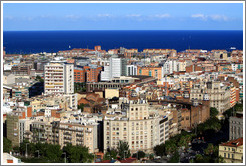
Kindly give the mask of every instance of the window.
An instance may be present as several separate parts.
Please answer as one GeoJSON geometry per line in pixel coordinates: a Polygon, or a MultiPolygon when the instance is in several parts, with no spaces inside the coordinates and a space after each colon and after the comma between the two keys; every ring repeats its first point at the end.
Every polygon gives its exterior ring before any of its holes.
{"type": "Polygon", "coordinates": [[[228,152],[228,158],[230,158],[230,154],[228,152]]]}
{"type": "Polygon", "coordinates": [[[150,69],[149,72],[149,76],[152,76],[152,73],[150,69]]]}
{"type": "Polygon", "coordinates": [[[234,159],[234,154],[232,154],[232,159],[234,159]]]}
{"type": "Polygon", "coordinates": [[[226,153],[224,153],[224,158],[226,158],[226,153]]]}

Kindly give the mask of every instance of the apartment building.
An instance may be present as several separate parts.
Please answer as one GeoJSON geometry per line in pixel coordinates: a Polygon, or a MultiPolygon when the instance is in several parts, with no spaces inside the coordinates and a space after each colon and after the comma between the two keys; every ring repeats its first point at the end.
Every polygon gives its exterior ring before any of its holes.
{"type": "Polygon", "coordinates": [[[196,99],[200,101],[201,100],[203,100],[205,94],[206,95],[207,95],[210,101],[210,107],[216,107],[220,114],[221,114],[225,111],[230,108],[230,87],[225,85],[219,81],[209,81],[205,82],[200,81],[202,82],[196,83],[194,84],[191,89],[190,94],[190,98],[191,100],[196,99]]]}
{"type": "Polygon", "coordinates": [[[74,66],[75,65],[61,62],[54,62],[56,61],[46,64],[45,66],[44,77],[44,84],[45,94],[59,93],[63,93],[68,94],[74,93],[74,66]]]}
{"type": "Polygon", "coordinates": [[[229,120],[229,139],[232,140],[237,139],[243,137],[243,113],[238,112],[235,116],[231,116],[229,120]]]}
{"type": "Polygon", "coordinates": [[[16,65],[12,66],[11,71],[11,73],[17,76],[21,76],[30,75],[31,67],[23,64],[19,65],[16,65]]]}
{"type": "Polygon", "coordinates": [[[19,121],[19,115],[7,114],[6,122],[7,126],[7,138],[12,141],[12,145],[13,147],[18,146],[19,146],[20,142],[19,121]]]}
{"type": "Polygon", "coordinates": [[[74,82],[78,83],[82,83],[86,82],[86,79],[85,70],[82,68],[75,67],[74,70],[74,82]]]}
{"type": "Polygon", "coordinates": [[[243,162],[243,158],[244,154],[243,153],[243,139],[242,137],[225,143],[220,144],[219,147],[219,156],[223,157],[226,163],[241,163],[243,162]]]}
{"type": "Polygon", "coordinates": [[[236,90],[237,88],[233,86],[231,86],[230,89],[230,107],[231,107],[235,106],[237,102],[236,98],[237,94],[236,90]]]}
{"type": "Polygon", "coordinates": [[[102,69],[102,67],[92,66],[85,66],[81,67],[75,67],[74,72],[74,81],[79,83],[86,82],[99,82],[99,79],[100,73],[102,69]]]}
{"type": "Polygon", "coordinates": [[[141,52],[143,53],[152,55],[155,54],[169,54],[174,57],[175,55],[176,57],[177,51],[173,49],[145,49],[141,52]]]}
{"type": "Polygon", "coordinates": [[[137,75],[137,66],[133,65],[127,65],[126,67],[127,69],[126,74],[127,72],[126,76],[130,76],[137,75]]]}
{"type": "Polygon", "coordinates": [[[219,60],[220,59],[225,60],[229,60],[230,57],[226,50],[212,50],[211,53],[212,53],[215,60],[219,60]]]}
{"type": "Polygon", "coordinates": [[[81,146],[85,146],[89,148],[89,153],[93,153],[98,151],[98,126],[99,124],[95,122],[85,122],[77,120],[68,120],[57,118],[51,117],[47,118],[43,117],[40,117],[31,123],[32,128],[31,133],[32,131],[32,136],[31,141],[34,143],[40,142],[42,143],[59,144],[62,148],[68,144],[76,145],[81,146]]]}
{"type": "Polygon", "coordinates": [[[101,73],[101,81],[109,81],[113,78],[115,77],[126,76],[127,74],[126,64],[127,65],[126,59],[120,58],[117,57],[117,56],[113,56],[109,58],[109,61],[106,61],[104,64],[104,69],[101,73]]]}
{"type": "Polygon", "coordinates": [[[163,73],[166,74],[172,74],[173,72],[177,72],[178,70],[178,62],[177,61],[172,59],[169,59],[164,63],[163,68],[163,73]]]}
{"type": "Polygon", "coordinates": [[[147,67],[138,67],[138,75],[142,75],[149,76],[153,77],[159,80],[162,79],[164,74],[163,71],[162,67],[156,67],[151,66],[147,67]]]}
{"type": "Polygon", "coordinates": [[[165,142],[169,138],[168,131],[169,128],[168,125],[169,124],[168,119],[158,115],[158,113],[154,110],[149,110],[149,104],[144,100],[129,100],[128,102],[126,98],[122,98],[119,104],[111,105],[111,109],[108,110],[104,120],[104,152],[108,149],[117,148],[118,144],[120,140],[128,142],[129,148],[132,153],[136,152],[141,149],[147,153],[152,153],[154,146],[158,145],[165,142]]]}

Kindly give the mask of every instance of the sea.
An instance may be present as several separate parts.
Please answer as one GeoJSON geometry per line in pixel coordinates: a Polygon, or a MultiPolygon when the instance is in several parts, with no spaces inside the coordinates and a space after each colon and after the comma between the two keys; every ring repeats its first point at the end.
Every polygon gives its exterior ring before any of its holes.
{"type": "Polygon", "coordinates": [[[177,30],[123,30],[86,30],[81,31],[3,31],[3,45],[7,54],[25,54],[46,52],[53,53],[63,50],[69,50],[75,48],[86,48],[93,49],[95,45],[100,45],[103,50],[115,49],[118,48],[123,47],[128,49],[135,48],[141,51],[146,48],[155,49],[175,49],[180,52],[190,48],[191,49],[201,49],[205,50],[222,49],[229,51],[231,47],[241,50],[243,49],[243,31],[213,30],[208,31],[206,30],[183,30],[185,31],[177,30]]]}

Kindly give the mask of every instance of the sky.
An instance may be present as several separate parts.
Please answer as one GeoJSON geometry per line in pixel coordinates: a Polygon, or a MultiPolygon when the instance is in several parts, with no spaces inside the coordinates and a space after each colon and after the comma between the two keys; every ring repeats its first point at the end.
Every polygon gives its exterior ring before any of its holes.
{"type": "Polygon", "coordinates": [[[3,31],[18,31],[41,30],[243,30],[243,3],[3,3],[3,31]]]}

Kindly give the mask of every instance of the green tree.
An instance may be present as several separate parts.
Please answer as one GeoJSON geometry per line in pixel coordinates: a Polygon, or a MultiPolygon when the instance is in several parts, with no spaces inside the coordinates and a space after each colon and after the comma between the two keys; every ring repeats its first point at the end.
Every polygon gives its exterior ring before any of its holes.
{"type": "Polygon", "coordinates": [[[71,144],[67,144],[67,145],[63,147],[63,150],[66,154],[67,161],[73,163],[81,163],[92,162],[94,157],[91,153],[90,155],[88,148],[84,146],[72,146],[71,144]]]}
{"type": "Polygon", "coordinates": [[[171,140],[167,140],[165,143],[165,153],[168,155],[175,153],[177,149],[177,146],[175,142],[171,140]]]}
{"type": "Polygon", "coordinates": [[[104,160],[106,160],[117,159],[117,155],[118,153],[116,149],[111,149],[107,151],[104,155],[104,160]]]}
{"type": "Polygon", "coordinates": [[[175,151],[174,155],[172,156],[168,162],[169,163],[179,163],[180,161],[180,156],[178,152],[179,151],[175,151]]]}
{"type": "Polygon", "coordinates": [[[30,156],[34,155],[35,151],[35,144],[31,143],[28,142],[30,141],[24,140],[20,145],[19,150],[20,148],[20,151],[24,157],[25,153],[26,155],[26,149],[27,151],[28,157],[32,157],[30,156]]]}
{"type": "Polygon", "coordinates": [[[138,151],[138,152],[133,154],[133,157],[137,158],[139,160],[142,158],[144,158],[146,154],[142,151],[138,151]]]}
{"type": "Polygon", "coordinates": [[[225,163],[225,161],[223,157],[222,156],[218,156],[215,160],[215,163],[225,163]]]}
{"type": "Polygon", "coordinates": [[[37,75],[35,80],[40,82],[44,82],[44,78],[43,80],[39,75],[37,75]]]}
{"type": "Polygon", "coordinates": [[[201,154],[197,154],[195,157],[195,162],[202,163],[204,159],[202,155],[201,154]]]}
{"type": "Polygon", "coordinates": [[[12,141],[8,139],[5,137],[3,137],[3,152],[5,152],[9,153],[12,149],[12,141]]]}
{"type": "Polygon", "coordinates": [[[80,111],[83,112],[84,108],[84,104],[83,103],[77,106],[77,108],[82,110],[80,111]]]}
{"type": "Polygon", "coordinates": [[[208,155],[212,155],[214,153],[215,149],[215,148],[212,143],[209,143],[207,147],[204,151],[205,154],[208,155]]]}
{"type": "Polygon", "coordinates": [[[60,158],[62,154],[62,151],[60,145],[46,144],[44,144],[45,148],[44,156],[51,162],[59,162],[61,159],[60,158]]]}
{"type": "Polygon", "coordinates": [[[210,110],[210,117],[216,117],[217,116],[219,112],[215,107],[211,107],[210,110]]]}
{"type": "Polygon", "coordinates": [[[190,135],[184,135],[186,136],[181,136],[180,141],[179,139],[178,146],[180,147],[184,146],[186,150],[189,146],[189,144],[191,141],[192,136],[190,135]]]}
{"type": "Polygon", "coordinates": [[[120,139],[117,149],[118,153],[121,159],[128,158],[131,156],[128,143],[124,141],[121,141],[120,139]]]}
{"type": "Polygon", "coordinates": [[[154,151],[157,156],[164,156],[165,154],[165,144],[163,143],[159,145],[157,145],[154,147],[154,151]]]}

